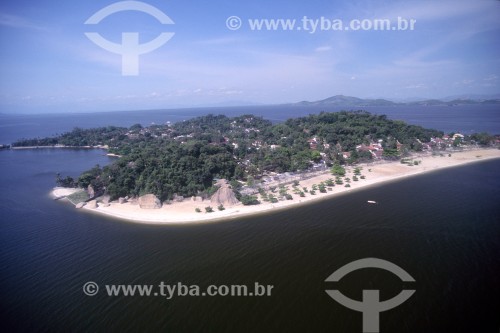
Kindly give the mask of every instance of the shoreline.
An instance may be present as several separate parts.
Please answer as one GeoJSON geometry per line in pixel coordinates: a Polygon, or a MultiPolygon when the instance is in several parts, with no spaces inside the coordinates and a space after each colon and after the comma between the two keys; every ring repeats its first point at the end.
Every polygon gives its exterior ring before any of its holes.
{"type": "MultiPolygon", "coordinates": [[[[305,198],[291,192],[293,200],[281,201],[274,204],[260,200],[262,204],[251,206],[246,206],[239,204],[226,208],[222,211],[218,211],[216,205],[210,203],[210,200],[194,201],[187,199],[182,202],[176,202],[169,205],[164,205],[159,209],[142,209],[136,204],[111,202],[108,207],[101,206],[94,208],[83,207],[84,212],[91,212],[135,223],[156,225],[175,224],[196,224],[222,221],[279,211],[288,208],[297,207],[321,200],[326,200],[344,194],[382,184],[400,180],[405,178],[463,165],[500,158],[500,149],[481,149],[458,152],[451,152],[452,157],[448,157],[449,151],[442,156],[415,156],[411,159],[422,162],[418,165],[409,166],[398,161],[382,163],[363,164],[347,168],[348,172],[344,177],[353,178],[353,168],[358,167],[362,168],[362,174],[367,178],[349,182],[351,187],[346,188],[342,185],[336,185],[329,191],[315,195],[307,194],[305,198]],[[213,213],[204,213],[204,207],[211,206],[215,209],[213,213]],[[196,208],[202,209],[202,213],[195,212],[196,208]]],[[[334,177],[329,172],[300,182],[299,188],[306,187],[310,190],[313,185],[334,177]]],[[[57,196],[56,188],[52,193],[57,196]]],[[[368,202],[374,198],[367,198],[368,202]]],[[[293,186],[289,185],[291,191],[293,186]]]]}
{"type": "Polygon", "coordinates": [[[56,187],[52,190],[51,195],[51,197],[55,200],[59,200],[66,199],[66,197],[77,192],[82,191],[81,189],[73,188],[56,187]]]}
{"type": "Polygon", "coordinates": [[[41,149],[101,149],[106,150],[110,149],[106,146],[59,146],[55,145],[53,146],[12,146],[8,149],[15,150],[22,150],[41,149]]]}
{"type": "MultiPolygon", "coordinates": [[[[11,146],[3,148],[0,149],[21,150],[28,150],[49,149],[73,149],[77,150],[79,149],[90,150],[94,149],[99,150],[104,150],[108,151],[110,147],[106,146],[60,146],[54,145],[56,146],[19,146],[13,147],[11,146]]],[[[119,158],[123,157],[120,155],[112,153],[106,153],[105,155],[109,157],[119,158]]]]}

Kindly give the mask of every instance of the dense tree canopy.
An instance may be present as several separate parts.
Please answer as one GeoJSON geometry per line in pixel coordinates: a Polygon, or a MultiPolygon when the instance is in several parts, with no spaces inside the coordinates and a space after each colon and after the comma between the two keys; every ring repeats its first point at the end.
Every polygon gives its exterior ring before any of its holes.
{"type": "MultiPolygon", "coordinates": [[[[293,119],[274,125],[269,121],[253,115],[244,115],[232,118],[222,115],[208,115],[173,124],[144,127],[138,124],[127,129],[113,126],[91,129],[76,128],[71,132],[52,138],[21,140],[13,146],[42,146],[50,145],[87,146],[108,145],[110,152],[123,156],[107,167],[96,167],[82,174],[76,182],[84,188],[90,184],[109,193],[114,198],[129,195],[155,194],[163,200],[171,199],[176,195],[189,196],[202,194],[210,189],[215,178],[246,180],[248,176],[258,177],[268,172],[284,172],[304,170],[319,162],[332,166],[345,163],[343,152],[350,152],[349,162],[353,163],[360,159],[371,159],[370,152],[356,151],[356,146],[381,140],[388,158],[398,155],[396,144],[402,144],[410,150],[422,149],[421,142],[428,142],[431,137],[442,136],[442,132],[426,129],[399,121],[389,120],[386,116],[357,111],[353,112],[322,113],[293,119]]],[[[475,136],[478,142],[484,142],[490,139],[486,134],[475,136]]],[[[70,183],[69,179],[64,181],[59,178],[60,183],[70,183]]]]}

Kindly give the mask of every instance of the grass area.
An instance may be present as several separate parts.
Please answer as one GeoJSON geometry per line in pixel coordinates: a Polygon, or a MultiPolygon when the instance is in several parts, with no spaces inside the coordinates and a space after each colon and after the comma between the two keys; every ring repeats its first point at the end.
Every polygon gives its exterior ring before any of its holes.
{"type": "Polygon", "coordinates": [[[81,202],[83,202],[89,199],[88,194],[83,190],[76,192],[66,197],[69,201],[75,205],[81,202]]]}

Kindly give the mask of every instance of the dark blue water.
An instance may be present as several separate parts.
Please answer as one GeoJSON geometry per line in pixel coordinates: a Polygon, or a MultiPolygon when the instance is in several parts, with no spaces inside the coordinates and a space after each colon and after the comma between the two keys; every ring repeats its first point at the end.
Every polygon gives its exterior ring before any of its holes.
{"type": "Polygon", "coordinates": [[[46,194],[53,185],[56,172],[75,175],[97,163],[104,164],[110,161],[98,150],[30,150],[0,152],[0,273],[2,332],[346,332],[361,332],[361,314],[342,307],[327,296],[324,290],[332,287],[323,281],[335,270],[351,261],[367,257],[376,257],[391,261],[404,268],[417,282],[409,286],[385,271],[367,269],[353,274],[337,286],[347,295],[361,300],[361,289],[381,289],[382,299],[392,298],[405,286],[417,289],[414,296],[402,305],[380,315],[381,332],[498,332],[500,325],[500,196],[499,160],[439,171],[282,212],[220,223],[183,226],[153,226],[128,223],[77,211],[71,205],[50,199],[46,194]],[[272,284],[274,288],[272,297],[180,297],[169,300],[159,297],[107,297],[102,291],[95,297],[84,296],[81,286],[88,280],[103,284],[156,284],[160,282],[207,285],[214,284],[272,284]],[[377,200],[379,205],[368,205],[366,200],[377,200]]]}
{"type": "MultiPolygon", "coordinates": [[[[322,111],[333,112],[352,108],[314,106],[257,106],[222,108],[208,108],[119,112],[76,114],[28,115],[0,115],[0,144],[7,144],[23,138],[54,136],[71,130],[76,126],[87,128],[112,125],[128,127],[134,124],[139,123],[146,126],[152,123],[162,124],[168,121],[175,122],[210,113],[234,116],[245,114],[252,114],[259,115],[274,122],[280,122],[290,118],[316,114],[322,111]]],[[[386,114],[390,119],[402,120],[409,123],[448,132],[461,132],[465,134],[484,131],[493,134],[500,134],[500,105],[482,105],[480,106],[429,107],[365,107],[367,111],[378,114],[386,114]]]]}

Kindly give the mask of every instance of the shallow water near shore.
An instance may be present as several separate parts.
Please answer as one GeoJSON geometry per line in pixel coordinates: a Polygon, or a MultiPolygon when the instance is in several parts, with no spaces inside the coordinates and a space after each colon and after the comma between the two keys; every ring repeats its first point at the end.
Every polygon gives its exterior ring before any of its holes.
{"type": "Polygon", "coordinates": [[[153,331],[192,332],[197,331],[242,332],[310,331],[319,332],[361,332],[361,314],[340,306],[325,293],[332,285],[323,281],[338,268],[354,260],[369,257],[381,258],[397,264],[415,278],[416,284],[403,283],[389,272],[368,269],[352,273],[337,286],[349,297],[361,300],[361,289],[381,289],[381,299],[389,299],[404,289],[416,288],[414,296],[397,308],[380,314],[381,332],[496,332],[499,326],[500,288],[497,280],[500,272],[500,206],[500,160],[495,160],[447,169],[375,187],[304,206],[265,215],[211,224],[164,226],[138,225],[91,214],[78,213],[68,204],[51,199],[46,193],[53,187],[55,172],[74,175],[95,165],[110,163],[100,150],[33,150],[0,152],[0,163],[3,198],[0,202],[0,255],[3,328],[9,331],[153,331]],[[178,297],[168,300],[163,297],[110,297],[105,295],[105,284],[158,284],[162,281],[166,284],[196,284],[206,287],[212,284],[274,284],[272,297],[178,297]],[[95,297],[85,296],[81,288],[86,281],[96,281],[102,288],[95,297]],[[366,200],[376,200],[378,205],[368,205],[366,200]]]}

